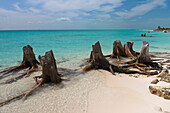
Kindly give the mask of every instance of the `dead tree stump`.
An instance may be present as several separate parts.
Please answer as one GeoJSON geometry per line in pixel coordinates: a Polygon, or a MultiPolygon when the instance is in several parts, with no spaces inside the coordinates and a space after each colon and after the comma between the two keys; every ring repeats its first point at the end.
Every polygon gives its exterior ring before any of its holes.
{"type": "Polygon", "coordinates": [[[124,45],[124,50],[127,57],[134,59],[137,55],[135,51],[133,49],[133,42],[126,42],[124,45]]]}
{"type": "Polygon", "coordinates": [[[131,73],[140,73],[136,71],[131,71],[127,69],[124,69],[122,68],[109,63],[109,62],[104,56],[102,52],[101,47],[99,41],[96,43],[94,44],[96,45],[92,45],[92,59],[90,63],[86,66],[85,67],[83,70],[84,71],[88,71],[92,69],[103,69],[109,71],[113,74],[115,72],[126,73],[130,74],[131,73]]]}
{"type": "Polygon", "coordinates": [[[36,69],[39,64],[40,63],[36,60],[35,55],[33,51],[33,48],[29,45],[25,46],[23,48],[23,59],[22,63],[18,66],[10,70],[9,70],[3,74],[6,74],[16,70],[25,68],[29,68],[29,71],[28,72],[34,69],[35,67],[36,69]]]}
{"type": "Polygon", "coordinates": [[[105,58],[102,52],[101,47],[99,41],[96,43],[94,44],[96,45],[92,45],[91,58],[91,62],[82,70],[87,71],[93,69],[102,69],[109,70],[110,63],[109,65],[109,63],[105,58]]]}
{"type": "Polygon", "coordinates": [[[35,55],[33,51],[33,48],[29,45],[25,46],[23,48],[23,60],[20,65],[13,68],[9,70],[8,70],[4,73],[2,74],[4,75],[9,73],[15,71],[28,68],[28,71],[25,73],[17,76],[13,78],[7,80],[6,83],[9,83],[19,79],[25,76],[25,75],[29,76],[30,73],[34,71],[35,71],[35,70],[38,66],[40,64],[36,59],[35,55]]]}
{"type": "Polygon", "coordinates": [[[117,45],[117,41],[114,41],[113,46],[113,51],[111,55],[112,58],[115,58],[120,59],[120,56],[117,45]]]}
{"type": "Polygon", "coordinates": [[[119,61],[120,57],[120,56],[125,57],[126,57],[126,55],[123,47],[122,46],[121,42],[119,41],[121,40],[117,41],[118,40],[114,41],[113,46],[113,51],[111,55],[112,58],[117,58],[119,61]]]}
{"type": "Polygon", "coordinates": [[[52,50],[47,52],[46,51],[45,56],[39,56],[41,62],[42,68],[42,78],[44,83],[52,82],[53,83],[57,83],[61,82],[60,74],[58,73],[56,63],[52,50]]]}
{"type": "Polygon", "coordinates": [[[137,59],[138,63],[146,64],[148,66],[155,67],[159,67],[158,63],[152,62],[152,61],[149,54],[149,43],[145,41],[143,41],[141,49],[140,54],[138,57],[138,61],[137,59]]]}
{"type": "Polygon", "coordinates": [[[117,40],[117,46],[120,56],[125,57],[127,56],[125,52],[124,48],[121,43],[120,39],[118,42],[117,40]]]}
{"type": "MultiPolygon", "coordinates": [[[[33,77],[37,79],[38,78],[41,78],[41,81],[36,85],[32,88],[28,90],[23,93],[8,99],[1,102],[0,101],[0,105],[10,101],[16,98],[18,98],[22,96],[23,96],[22,100],[25,100],[28,95],[34,90],[42,85],[42,84],[47,83],[56,83],[54,84],[60,83],[63,79],[59,76],[60,74],[58,73],[56,63],[52,50],[47,52],[46,52],[45,56],[39,56],[40,62],[41,60],[42,70],[42,74],[41,76],[33,77]]],[[[30,64],[26,66],[32,65],[30,64]]],[[[34,60],[33,58],[31,61],[34,60]]],[[[38,82],[37,80],[35,81],[38,82]]]]}

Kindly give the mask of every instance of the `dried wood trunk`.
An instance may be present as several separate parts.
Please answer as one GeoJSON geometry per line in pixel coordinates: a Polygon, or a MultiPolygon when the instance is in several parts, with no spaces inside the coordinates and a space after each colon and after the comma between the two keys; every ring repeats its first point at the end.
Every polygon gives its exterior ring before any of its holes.
{"type": "Polygon", "coordinates": [[[91,58],[92,58],[90,63],[88,64],[90,65],[88,65],[82,70],[86,71],[92,69],[104,69],[109,70],[110,63],[109,65],[109,63],[105,58],[102,52],[101,47],[99,41],[94,45],[92,45],[92,47],[91,58]]]}
{"type": "Polygon", "coordinates": [[[24,52],[23,60],[21,64],[25,65],[23,66],[27,68],[30,67],[28,68],[36,67],[38,66],[36,65],[40,63],[36,60],[35,55],[33,51],[33,49],[30,45],[26,45],[28,46],[23,47],[23,54],[24,52]]]}
{"type": "Polygon", "coordinates": [[[140,54],[138,58],[138,63],[142,63],[147,65],[150,66],[155,67],[159,67],[158,63],[156,63],[152,62],[152,61],[149,54],[149,43],[145,41],[143,41],[141,49],[140,54]]]}
{"type": "Polygon", "coordinates": [[[90,59],[89,57],[88,62],[91,62],[92,58],[93,60],[92,52],[91,50],[90,59]]]}
{"type": "Polygon", "coordinates": [[[82,70],[84,71],[88,71],[92,69],[102,69],[107,70],[111,72],[113,74],[115,72],[126,73],[130,74],[128,73],[140,73],[136,71],[131,71],[127,69],[124,69],[122,68],[109,63],[109,62],[103,55],[100,44],[98,41],[95,45],[92,45],[92,59],[90,63],[82,70]]]}
{"type": "Polygon", "coordinates": [[[119,41],[115,40],[117,41],[114,41],[113,46],[113,51],[111,57],[119,57],[117,58],[121,57],[119,56],[126,57],[126,55],[123,47],[122,46],[120,39],[119,41]]]}
{"type": "Polygon", "coordinates": [[[125,51],[122,45],[120,40],[118,41],[117,42],[117,46],[120,56],[125,57],[126,57],[125,51]]]}
{"type": "Polygon", "coordinates": [[[127,57],[131,58],[135,58],[137,54],[133,49],[133,42],[126,42],[124,45],[124,50],[126,54],[127,57]]]}
{"type": "Polygon", "coordinates": [[[40,63],[36,60],[35,55],[33,51],[33,48],[29,45],[26,46],[24,46],[23,49],[23,59],[22,63],[18,66],[16,66],[16,67],[11,69],[4,73],[5,74],[9,73],[16,70],[25,68],[29,68],[29,71],[26,73],[29,73],[35,69],[35,67],[36,69],[39,64],[40,63]]]}
{"type": "Polygon", "coordinates": [[[45,56],[39,56],[41,62],[42,68],[42,75],[43,83],[51,82],[53,83],[57,83],[61,82],[61,79],[57,70],[56,62],[52,51],[53,50],[46,52],[45,56]]]}
{"type": "MultiPolygon", "coordinates": [[[[42,67],[42,74],[41,76],[33,77],[37,79],[38,78],[41,78],[41,81],[36,85],[32,88],[28,90],[23,93],[8,99],[1,102],[0,101],[0,105],[8,102],[16,98],[18,98],[22,96],[25,96],[21,99],[24,100],[25,100],[28,95],[34,90],[42,85],[42,84],[50,82],[53,83],[60,83],[62,79],[61,78],[59,75],[60,75],[57,70],[56,62],[52,51],[53,50],[46,52],[47,53],[43,56],[41,57],[40,55],[39,57],[42,67]]],[[[24,59],[27,59],[27,57],[24,57],[24,59]]],[[[30,64],[26,66],[32,65],[33,64],[30,64]]],[[[31,61],[35,59],[30,59],[31,61]]],[[[30,52],[25,52],[28,53],[30,52]]],[[[38,82],[37,80],[35,81],[38,82]]]]}
{"type": "Polygon", "coordinates": [[[112,58],[118,58],[119,60],[120,56],[118,49],[118,48],[117,44],[118,46],[117,41],[114,41],[113,46],[113,51],[111,55],[112,58]]]}

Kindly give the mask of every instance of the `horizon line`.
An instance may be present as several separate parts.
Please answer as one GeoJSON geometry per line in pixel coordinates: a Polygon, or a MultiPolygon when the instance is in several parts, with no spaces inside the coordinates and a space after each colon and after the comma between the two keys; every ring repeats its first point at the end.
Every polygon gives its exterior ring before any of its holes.
{"type": "Polygon", "coordinates": [[[71,30],[69,31],[74,30],[72,31],[77,30],[155,30],[153,29],[0,29],[0,31],[51,31],[49,30],[53,31],[51,30],[56,31],[65,31],[63,30],[67,31],[71,30]]]}

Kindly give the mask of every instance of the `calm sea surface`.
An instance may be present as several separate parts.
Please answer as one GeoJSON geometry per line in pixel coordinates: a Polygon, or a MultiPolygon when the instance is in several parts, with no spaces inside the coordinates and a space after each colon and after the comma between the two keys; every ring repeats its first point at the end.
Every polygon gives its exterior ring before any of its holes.
{"type": "Polygon", "coordinates": [[[170,33],[166,33],[149,31],[150,32],[149,34],[147,30],[34,30],[30,30],[26,31],[0,31],[0,68],[9,67],[7,66],[19,65],[22,60],[22,47],[28,44],[32,46],[36,55],[37,58],[39,54],[40,55],[44,55],[46,51],[53,50],[57,62],[74,59],[87,58],[88,58],[91,50],[91,45],[95,43],[96,41],[100,41],[102,48],[103,53],[107,54],[112,52],[112,46],[114,41],[116,40],[120,40],[123,44],[128,41],[133,41],[134,43],[134,50],[139,51],[140,51],[141,45],[142,45],[142,41],[148,41],[150,44],[150,51],[170,51],[170,33]],[[153,36],[151,37],[140,37],[141,32],[142,33],[146,33],[147,36],[153,36]]]}

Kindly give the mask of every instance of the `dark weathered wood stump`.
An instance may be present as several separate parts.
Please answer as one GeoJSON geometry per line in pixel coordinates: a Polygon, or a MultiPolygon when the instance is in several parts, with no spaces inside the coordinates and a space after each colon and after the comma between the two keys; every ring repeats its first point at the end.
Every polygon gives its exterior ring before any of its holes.
{"type": "Polygon", "coordinates": [[[40,64],[36,59],[35,55],[33,51],[33,48],[29,45],[25,46],[23,48],[23,59],[20,65],[13,68],[9,70],[8,70],[4,73],[2,74],[4,75],[9,73],[15,71],[28,68],[28,71],[26,73],[16,76],[13,78],[7,80],[6,83],[9,83],[19,79],[25,76],[25,75],[29,76],[31,72],[35,71],[35,70],[39,65],[40,64]]]}
{"type": "MultiPolygon", "coordinates": [[[[0,101],[0,105],[10,101],[16,98],[18,98],[22,96],[23,96],[22,100],[25,100],[26,98],[31,92],[45,83],[54,83],[56,84],[61,82],[62,80],[62,78],[58,75],[60,75],[57,70],[56,62],[53,54],[52,50],[47,52],[46,53],[45,55],[41,57],[42,56],[39,56],[40,62],[41,60],[42,70],[42,74],[43,75],[39,76],[33,78],[37,78],[35,79],[39,78],[42,80],[38,83],[32,88],[19,95],[16,96],[8,99],[1,102],[0,101]]],[[[26,66],[32,65],[30,64],[26,66]]],[[[31,61],[34,60],[33,58],[31,61]]],[[[37,80],[35,81],[38,82],[37,80]]]]}
{"type": "Polygon", "coordinates": [[[137,55],[137,54],[133,49],[133,42],[126,42],[124,45],[124,50],[127,57],[134,59],[137,55]]]}
{"type": "Polygon", "coordinates": [[[3,74],[6,74],[19,69],[28,68],[30,69],[37,68],[37,65],[39,65],[39,62],[36,60],[35,55],[33,51],[33,48],[29,45],[25,46],[23,48],[23,59],[22,63],[18,66],[10,70],[9,70],[3,74]]]}
{"type": "Polygon", "coordinates": [[[122,46],[121,42],[119,41],[121,40],[117,41],[118,40],[114,41],[113,46],[113,51],[111,55],[112,58],[117,58],[119,61],[120,57],[120,56],[125,57],[126,57],[126,55],[123,47],[122,46]]]}
{"type": "Polygon", "coordinates": [[[41,62],[42,68],[42,78],[44,83],[50,82],[54,83],[58,83],[61,82],[60,74],[58,73],[56,63],[52,50],[47,52],[46,51],[45,56],[39,56],[41,62]]]}
{"type": "Polygon", "coordinates": [[[109,63],[109,62],[104,56],[102,52],[101,47],[99,41],[96,43],[94,44],[96,45],[92,45],[91,60],[91,62],[86,66],[85,67],[83,70],[84,71],[88,71],[92,69],[103,69],[109,71],[113,74],[114,74],[114,72],[126,73],[130,74],[128,73],[140,73],[136,71],[131,71],[127,69],[124,69],[122,68],[109,63]]]}

